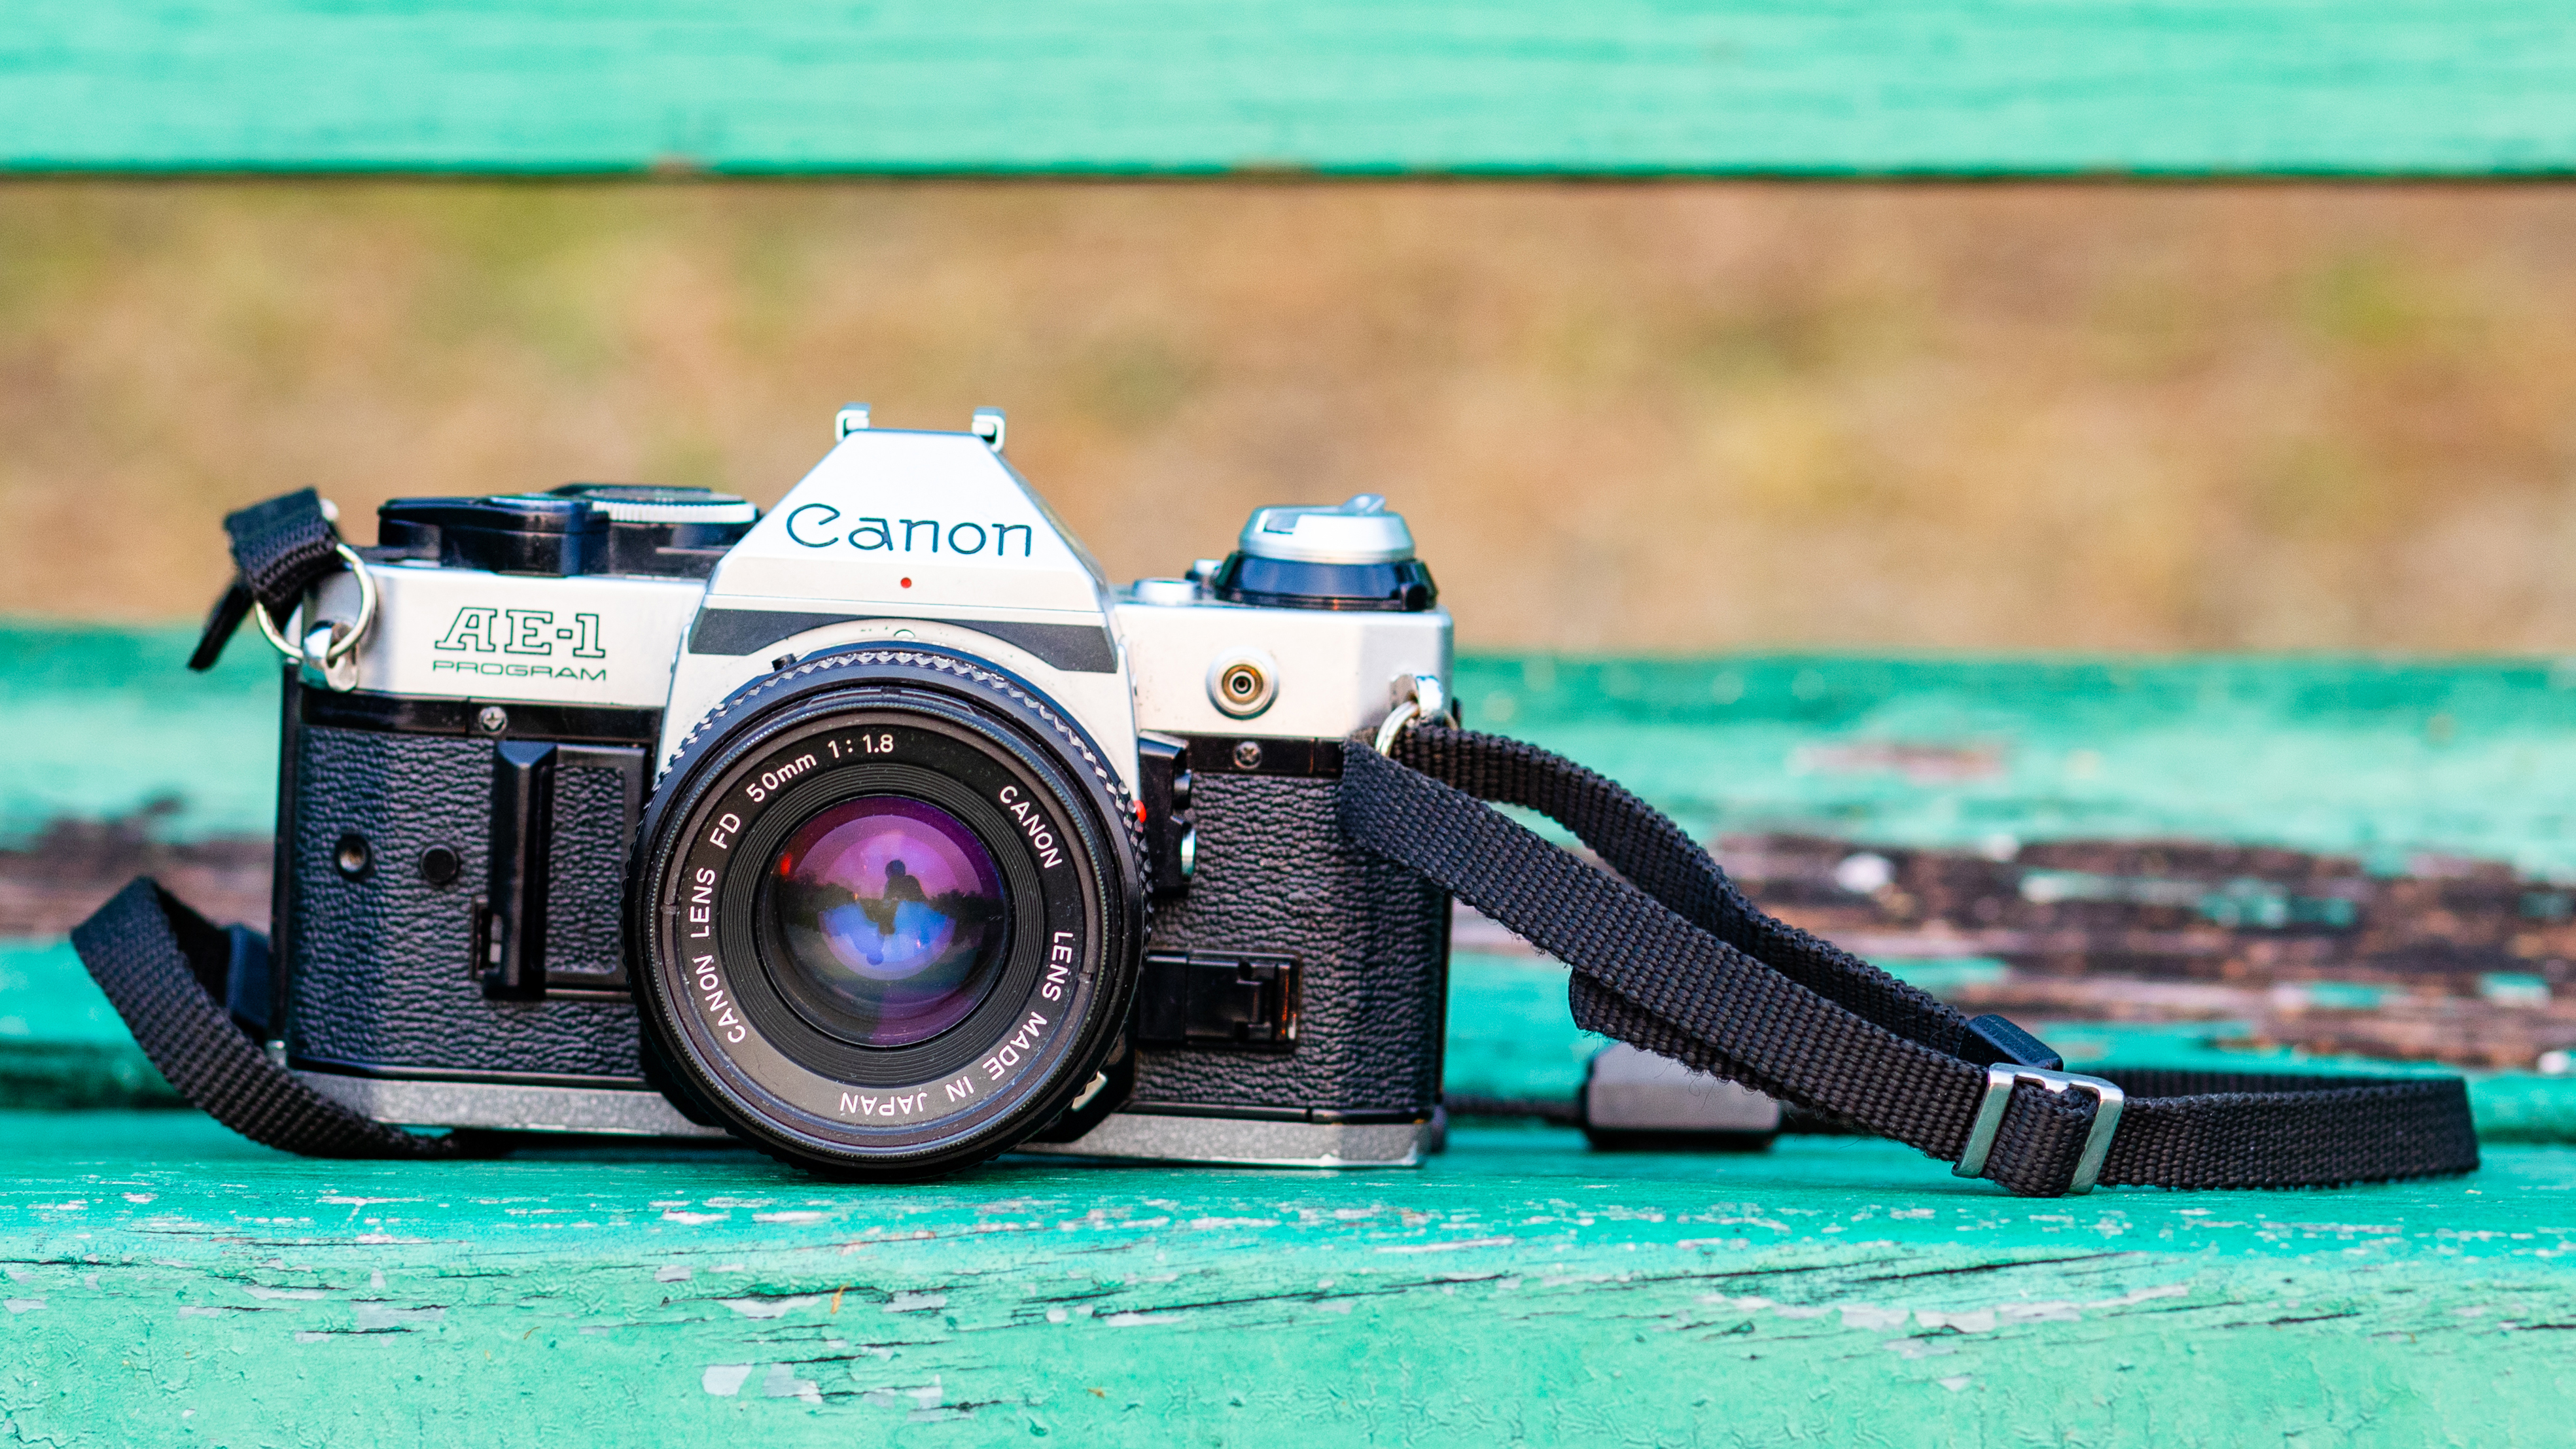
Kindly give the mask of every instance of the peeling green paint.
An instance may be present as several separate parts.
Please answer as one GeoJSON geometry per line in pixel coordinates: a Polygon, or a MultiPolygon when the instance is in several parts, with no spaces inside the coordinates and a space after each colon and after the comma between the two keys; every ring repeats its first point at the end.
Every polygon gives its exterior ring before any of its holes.
{"type": "Polygon", "coordinates": [[[2329,655],[2184,657],[1739,655],[1667,660],[1468,657],[1458,667],[1458,692],[1470,725],[1524,737],[1616,777],[1702,833],[1800,829],[1862,841],[1964,847],[2048,839],[2195,839],[2353,855],[2390,874],[2427,852],[2499,861],[2534,875],[2576,878],[2576,664],[2544,659],[2405,659],[2329,655]]]}
{"type": "MultiPolygon", "coordinates": [[[[1744,654],[1687,659],[1584,660],[1472,654],[1458,663],[1458,693],[1471,725],[1531,739],[1621,779],[1697,831],[1791,829],[1897,844],[1973,846],[1994,840],[2188,838],[2354,854],[2392,872],[2427,851],[2501,861],[2533,874],[2576,878],[2576,662],[2541,659],[2396,659],[2324,655],[2127,658],[2057,656],[1744,654]]],[[[244,638],[209,677],[183,670],[190,632],[0,622],[0,729],[17,767],[0,775],[0,841],[23,836],[59,813],[96,819],[176,796],[185,808],[154,827],[169,838],[268,833],[273,821],[274,657],[244,638]]]]}
{"type": "Polygon", "coordinates": [[[451,1165],[306,1163],[247,1145],[190,1114],[0,1116],[0,1425],[29,1442],[687,1445],[738,1442],[976,1443],[1059,1433],[1079,1443],[2242,1444],[2254,1439],[2372,1444],[2541,1442],[2561,1435],[2576,1394],[2561,1371],[2576,1312],[2576,1153],[2507,1148],[2475,1179],[2325,1193],[2193,1194],[2121,1190],[2063,1202],[2006,1199],[1900,1147],[1848,1140],[1798,1140],[1765,1157],[1598,1157],[1560,1131],[1468,1130],[1426,1171],[1344,1175],[1003,1165],[933,1186],[873,1190],[821,1184],[744,1152],[622,1153],[451,1165]]]}

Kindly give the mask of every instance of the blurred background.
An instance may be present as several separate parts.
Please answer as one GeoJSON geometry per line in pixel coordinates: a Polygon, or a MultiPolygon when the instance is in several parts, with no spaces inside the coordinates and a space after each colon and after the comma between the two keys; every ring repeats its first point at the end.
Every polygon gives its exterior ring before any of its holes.
{"type": "MultiPolygon", "coordinates": [[[[361,542],[382,498],[609,480],[720,486],[774,502],[827,447],[836,405],[864,398],[884,425],[962,429],[978,404],[1009,410],[1011,457],[1122,581],[1225,551],[1250,507],[1381,491],[1410,516],[1457,620],[1467,719],[1556,748],[1629,783],[1685,824],[1757,898],[1962,1004],[2038,1022],[2121,1023],[2116,1050],[2355,1053],[2560,1074],[2576,1069],[2576,306],[2576,190],[2552,186],[814,182],[515,182],[307,180],[0,184],[0,914],[0,1036],[91,1041],[100,1064],[41,1087],[69,1102],[157,1089],[59,938],[110,890],[145,870],[224,919],[265,920],[274,799],[275,661],[250,638],[210,677],[180,670],[192,627],[229,572],[218,521],[228,509],[308,484],[337,500],[361,542]]],[[[1454,1090],[1545,1095],[1582,1062],[1557,975],[1495,927],[1462,921],[1459,999],[1528,1007],[1452,1042],[1454,1090]]],[[[2576,1139],[2576,1092],[2532,1109],[2481,1099],[2490,1126],[2576,1139]]]]}
{"type": "Polygon", "coordinates": [[[611,479],[718,486],[773,501],[826,447],[832,408],[860,397],[892,426],[960,427],[979,403],[1010,410],[1012,457],[1122,580],[1223,551],[1249,506],[1381,491],[1412,517],[1469,649],[1675,653],[1755,647],[2561,651],[2576,635],[2576,193],[2549,187],[819,183],[71,182],[0,187],[0,616],[153,622],[197,616],[228,574],[217,520],[252,499],[311,484],[361,521],[382,497],[611,479]]]}

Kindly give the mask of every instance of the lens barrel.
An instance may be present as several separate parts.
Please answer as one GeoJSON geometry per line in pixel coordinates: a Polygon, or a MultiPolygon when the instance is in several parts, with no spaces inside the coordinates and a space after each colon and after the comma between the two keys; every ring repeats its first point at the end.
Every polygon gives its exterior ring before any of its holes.
{"type": "Polygon", "coordinates": [[[672,1090],[769,1152],[834,1175],[888,1179],[930,1176],[986,1158],[1048,1125],[1093,1077],[1125,1017],[1144,931],[1142,853],[1125,788],[1093,742],[1027,683],[985,662],[933,650],[867,648],[820,654],[737,692],[690,733],[647,808],[628,892],[628,942],[642,1019],[672,1090]]]}

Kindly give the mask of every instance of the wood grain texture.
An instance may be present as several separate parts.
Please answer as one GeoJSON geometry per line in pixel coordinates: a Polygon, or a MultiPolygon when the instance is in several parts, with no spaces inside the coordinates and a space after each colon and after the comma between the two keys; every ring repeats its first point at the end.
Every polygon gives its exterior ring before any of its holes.
{"type": "Polygon", "coordinates": [[[2500,0],[2383,3],[2021,0],[1863,0],[1831,6],[1619,0],[1575,7],[1532,0],[1210,4],[1101,0],[1042,7],[905,0],[862,6],[667,0],[330,4],[291,0],[117,4],[29,0],[0,35],[0,165],[24,170],[1110,174],[1887,175],[2535,175],[2567,172],[2576,152],[2576,21],[2500,0]]]}
{"type": "Polygon", "coordinates": [[[2576,1394],[2561,1370],[2576,1299],[2568,1150],[2506,1149],[2477,1179],[2321,1194],[2104,1193],[2076,1201],[2014,1202],[1885,1143],[1805,1139],[1761,1157],[1595,1158],[1563,1131],[1471,1131],[1421,1173],[1302,1174],[1003,1165],[931,1187],[828,1187],[743,1152],[626,1153],[442,1166],[308,1163],[255,1148],[188,1114],[0,1116],[0,1423],[16,1440],[308,1444],[979,1444],[1058,1435],[1080,1444],[1773,1444],[2541,1442],[2562,1430],[2576,1394]]]}

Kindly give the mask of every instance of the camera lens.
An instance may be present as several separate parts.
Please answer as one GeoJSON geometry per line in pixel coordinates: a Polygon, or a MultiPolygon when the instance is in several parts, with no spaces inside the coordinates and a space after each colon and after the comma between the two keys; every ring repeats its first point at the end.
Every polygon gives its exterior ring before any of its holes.
{"type": "Polygon", "coordinates": [[[975,659],[911,646],[817,651],[738,690],[690,731],[647,806],[627,900],[632,977],[658,1080],[687,1106],[777,1155],[832,1174],[885,1180],[929,1176],[989,1157],[1047,1127],[1097,1074],[1125,1022],[1142,953],[1144,876],[1133,805],[1104,751],[1031,684],[975,659]]]}
{"type": "Polygon", "coordinates": [[[991,852],[957,816],[926,802],[893,795],[872,795],[826,807],[796,828],[770,864],[760,909],[781,949],[775,952],[789,1000],[817,1027],[856,1045],[893,1048],[929,1040],[966,1019],[993,988],[1007,952],[1004,878],[991,852]]]}

